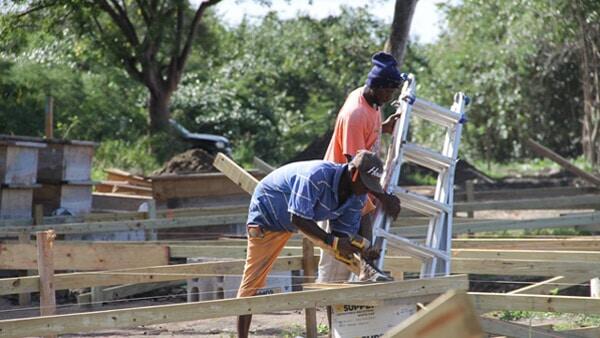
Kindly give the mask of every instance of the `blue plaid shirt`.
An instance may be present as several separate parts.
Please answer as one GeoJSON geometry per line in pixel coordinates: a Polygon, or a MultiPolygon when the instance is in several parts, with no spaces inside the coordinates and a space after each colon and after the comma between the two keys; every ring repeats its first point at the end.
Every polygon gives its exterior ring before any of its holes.
{"type": "Polygon", "coordinates": [[[266,230],[296,232],[297,228],[291,221],[292,214],[314,221],[330,220],[330,226],[332,230],[353,234],[358,232],[361,214],[367,195],[350,195],[343,205],[339,205],[338,189],[342,174],[348,164],[340,164],[319,160],[311,161],[291,163],[280,168],[267,175],[257,186],[252,197],[250,204],[247,224],[255,224],[266,230]]]}

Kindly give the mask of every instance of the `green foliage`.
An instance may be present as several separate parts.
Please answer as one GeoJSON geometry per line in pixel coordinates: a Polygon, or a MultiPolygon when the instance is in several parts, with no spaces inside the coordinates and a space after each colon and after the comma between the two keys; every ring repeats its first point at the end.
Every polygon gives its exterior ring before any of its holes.
{"type": "Polygon", "coordinates": [[[499,319],[507,321],[516,321],[516,320],[532,318],[534,314],[534,312],[528,311],[510,311],[506,310],[500,312],[499,319]]]}
{"type": "MultiPolygon", "coordinates": [[[[530,0],[513,2],[501,1],[467,0],[454,5],[444,5],[448,20],[448,30],[437,44],[428,48],[425,54],[428,61],[430,78],[419,75],[420,84],[419,93],[435,101],[450,106],[452,98],[450,94],[461,89],[473,98],[469,112],[463,140],[465,153],[471,158],[483,158],[489,161],[505,162],[523,156],[525,152],[521,145],[523,138],[532,137],[564,155],[576,155],[580,153],[580,118],[582,103],[576,54],[563,42],[571,37],[563,30],[568,23],[557,8],[562,2],[551,5],[544,1],[530,0]]],[[[429,130],[416,136],[428,140],[429,130]]]]}
{"type": "Polygon", "coordinates": [[[303,17],[283,21],[273,12],[255,26],[245,22],[238,27],[225,30],[219,26],[214,29],[219,32],[223,53],[219,62],[209,69],[210,79],[205,79],[207,72],[203,70],[191,71],[186,77],[173,101],[174,116],[191,130],[221,134],[233,140],[236,160],[248,162],[256,155],[274,164],[284,162],[329,128],[348,92],[362,84],[370,67],[370,56],[383,45],[385,28],[378,22],[374,21],[365,10],[345,10],[340,16],[319,20],[303,17]]]}
{"type": "Polygon", "coordinates": [[[117,168],[140,174],[148,174],[160,167],[160,163],[156,161],[151,150],[151,146],[152,140],[148,137],[141,137],[138,141],[132,142],[117,140],[109,140],[102,142],[96,152],[94,159],[94,173],[95,179],[102,178],[101,169],[108,168],[117,168]]]}

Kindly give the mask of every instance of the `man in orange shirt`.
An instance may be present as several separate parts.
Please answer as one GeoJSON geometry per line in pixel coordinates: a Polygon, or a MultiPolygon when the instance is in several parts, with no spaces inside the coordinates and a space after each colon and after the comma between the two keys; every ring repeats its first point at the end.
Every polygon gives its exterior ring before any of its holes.
{"type": "MultiPolygon", "coordinates": [[[[396,68],[397,63],[393,56],[384,52],[378,52],[372,58],[373,66],[368,75],[366,85],[356,89],[350,93],[339,113],[336,122],[334,132],[326,153],[324,160],[340,163],[347,163],[354,157],[359,150],[367,150],[379,155],[381,137],[382,133],[392,133],[396,121],[401,114],[393,114],[382,123],[380,107],[384,104],[392,100],[394,93],[401,85],[404,78],[396,68]]],[[[321,252],[317,282],[342,282],[348,280],[351,273],[346,266],[327,253],[321,252]]],[[[366,204],[362,212],[361,229],[360,233],[367,238],[371,238],[371,218],[370,213],[376,209],[372,201],[366,204]]],[[[376,194],[376,199],[397,200],[396,196],[384,194],[376,194]]],[[[399,210],[384,210],[395,218],[399,210]]],[[[319,225],[326,230],[330,230],[327,222],[321,222],[319,225]]],[[[399,203],[382,203],[387,206],[399,206],[399,203]]]]}

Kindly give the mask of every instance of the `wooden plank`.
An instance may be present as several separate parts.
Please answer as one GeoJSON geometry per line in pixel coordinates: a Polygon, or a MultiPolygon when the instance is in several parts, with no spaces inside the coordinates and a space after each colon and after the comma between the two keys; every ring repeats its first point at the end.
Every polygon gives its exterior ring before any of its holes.
{"type": "Polygon", "coordinates": [[[480,317],[480,322],[485,332],[493,334],[506,336],[510,337],[525,338],[578,338],[583,336],[577,335],[570,335],[564,332],[558,332],[551,329],[547,329],[538,327],[534,327],[517,323],[504,321],[496,319],[484,317],[480,317]]]}
{"type": "Polygon", "coordinates": [[[548,148],[538,143],[531,139],[527,139],[526,142],[527,146],[540,156],[548,158],[555,162],[570,172],[596,186],[600,186],[600,178],[585,171],[577,167],[561,156],[554,152],[548,148]]]}
{"type": "Polygon", "coordinates": [[[465,202],[459,202],[454,204],[454,210],[458,212],[466,212],[488,210],[528,210],[565,209],[595,209],[600,203],[600,194],[587,194],[581,195],[571,196],[567,198],[562,196],[556,197],[537,198],[527,199],[517,199],[497,201],[465,202]]]}
{"type": "Polygon", "coordinates": [[[103,210],[108,210],[113,211],[118,210],[133,211],[137,211],[139,205],[153,198],[149,196],[131,195],[116,193],[107,193],[93,192],[92,195],[92,209],[96,211],[103,210]]]}
{"type": "Polygon", "coordinates": [[[600,251],[600,236],[595,237],[581,237],[559,238],[501,238],[479,239],[453,239],[452,244],[453,248],[462,249],[487,249],[520,250],[545,250],[558,251],[562,250],[567,251],[600,251]]]}
{"type": "Polygon", "coordinates": [[[383,338],[483,338],[484,334],[479,323],[477,315],[474,310],[469,297],[464,291],[460,291],[452,290],[437,298],[424,309],[418,312],[404,321],[400,324],[384,334],[383,338]]]}
{"type": "MultiPolygon", "coordinates": [[[[205,257],[230,258],[235,258],[242,259],[246,257],[247,247],[244,239],[243,245],[233,246],[220,246],[216,245],[212,246],[184,245],[168,245],[171,258],[205,257]]],[[[289,256],[302,255],[303,249],[301,247],[285,246],[279,256],[289,256]]]]}
{"type": "MultiPolygon", "coordinates": [[[[234,260],[230,261],[172,265],[152,267],[94,272],[85,272],[61,274],[55,274],[55,290],[82,288],[96,286],[112,286],[120,284],[146,283],[181,280],[200,276],[240,275],[243,271],[245,260],[234,260]]],[[[6,278],[0,279],[0,295],[15,294],[26,292],[39,292],[39,276],[24,277],[6,278]]],[[[278,258],[272,271],[285,270],[301,270],[301,256],[278,258]]]]}
{"type": "Polygon", "coordinates": [[[258,183],[258,180],[248,173],[227,156],[220,152],[215,158],[213,165],[222,172],[241,188],[248,193],[251,194],[253,193],[255,188],[258,183]]]}
{"type": "Polygon", "coordinates": [[[107,175],[107,180],[112,181],[110,180],[119,181],[126,181],[133,185],[141,186],[151,188],[151,182],[147,179],[141,176],[137,175],[115,168],[104,169],[104,171],[107,175]]]}
{"type": "MultiPolygon", "coordinates": [[[[175,281],[171,282],[148,283],[142,284],[128,284],[104,288],[100,292],[103,294],[99,297],[106,301],[120,299],[156,290],[157,289],[167,287],[173,287],[183,285],[187,282],[185,281],[175,281]]],[[[88,292],[77,295],[77,303],[80,305],[89,305],[92,301],[92,292],[88,292]]]]}
{"type": "Polygon", "coordinates": [[[211,301],[103,311],[75,314],[7,320],[0,321],[0,336],[11,337],[33,336],[52,333],[57,334],[76,333],[163,323],[206,319],[278,311],[294,310],[343,303],[349,303],[404,297],[416,297],[442,293],[449,289],[466,289],[469,283],[464,275],[431,279],[369,284],[343,289],[319,290],[211,301]]]}
{"type": "MultiPolygon", "coordinates": [[[[596,194],[600,193],[600,189],[593,187],[544,187],[540,188],[530,188],[508,189],[476,190],[474,192],[473,201],[496,200],[512,200],[517,196],[522,199],[542,198],[546,198],[550,196],[560,196],[564,197],[569,196],[589,194],[596,194]]],[[[455,191],[454,196],[456,202],[467,202],[466,191],[455,191]]]]}
{"type": "MultiPolygon", "coordinates": [[[[484,232],[493,232],[518,229],[523,230],[563,227],[570,227],[586,225],[600,225],[600,212],[595,212],[591,213],[583,213],[571,214],[559,217],[524,220],[486,221],[469,223],[453,224],[453,234],[484,232]]],[[[404,227],[391,228],[390,232],[405,237],[421,237],[425,235],[427,231],[427,226],[408,226],[404,227]]]]}
{"type": "Polygon", "coordinates": [[[492,259],[520,260],[540,260],[563,261],[594,262],[600,262],[600,252],[568,251],[531,250],[512,250],[490,249],[452,249],[452,258],[492,259]]]}
{"type": "Polygon", "coordinates": [[[561,333],[572,335],[579,337],[588,338],[596,338],[600,337],[600,327],[595,326],[597,327],[590,327],[580,328],[568,330],[561,331],[561,333]]]}
{"type": "MultiPolygon", "coordinates": [[[[471,259],[460,258],[452,259],[451,273],[479,274],[510,275],[527,276],[556,276],[563,275],[584,278],[590,275],[600,276],[600,264],[596,262],[549,261],[539,260],[511,260],[489,259],[471,259]]],[[[407,257],[385,257],[385,269],[394,272],[398,271],[409,272],[415,272],[420,271],[420,262],[415,259],[407,257]]]]}
{"type": "Polygon", "coordinates": [[[485,313],[498,310],[517,311],[529,311],[550,312],[571,313],[591,315],[596,315],[600,314],[600,299],[586,297],[566,296],[534,295],[520,295],[493,293],[484,293],[470,292],[469,295],[471,296],[476,309],[481,313],[485,313]]]}
{"type": "Polygon", "coordinates": [[[78,223],[34,226],[4,227],[0,228],[0,236],[13,235],[17,235],[21,233],[29,233],[41,230],[46,230],[53,229],[58,234],[75,234],[104,232],[155,229],[162,229],[203,226],[236,224],[245,223],[247,216],[246,214],[229,214],[227,215],[215,215],[191,217],[185,217],[169,219],[137,220],[130,220],[88,223],[78,223]]]}
{"type": "MultiPolygon", "coordinates": [[[[142,246],[130,244],[108,243],[79,244],[56,242],[54,246],[54,265],[56,270],[105,270],[152,266],[165,265],[169,264],[169,247],[165,245],[150,245],[142,246]]],[[[13,269],[18,270],[37,269],[36,246],[32,244],[5,244],[0,246],[0,269],[13,269]]]]}

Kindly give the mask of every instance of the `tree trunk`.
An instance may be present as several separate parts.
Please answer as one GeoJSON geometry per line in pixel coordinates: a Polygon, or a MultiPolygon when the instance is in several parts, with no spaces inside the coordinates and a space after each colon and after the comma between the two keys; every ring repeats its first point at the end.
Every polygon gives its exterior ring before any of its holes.
{"type": "Polygon", "coordinates": [[[150,130],[152,134],[167,130],[169,125],[170,112],[169,105],[171,97],[171,93],[162,92],[158,93],[153,93],[151,90],[149,101],[150,130]]]}
{"type": "Polygon", "coordinates": [[[581,58],[581,65],[580,65],[584,105],[584,113],[582,127],[582,145],[585,158],[590,163],[596,168],[600,168],[600,24],[586,20],[586,10],[584,2],[578,2],[579,7],[576,10],[579,24],[581,40],[580,52],[581,58]]]}
{"type": "Polygon", "coordinates": [[[409,39],[409,32],[417,1],[418,0],[396,0],[393,22],[392,21],[390,36],[386,43],[385,50],[394,56],[398,63],[399,69],[403,63],[405,50],[409,39]]]}

